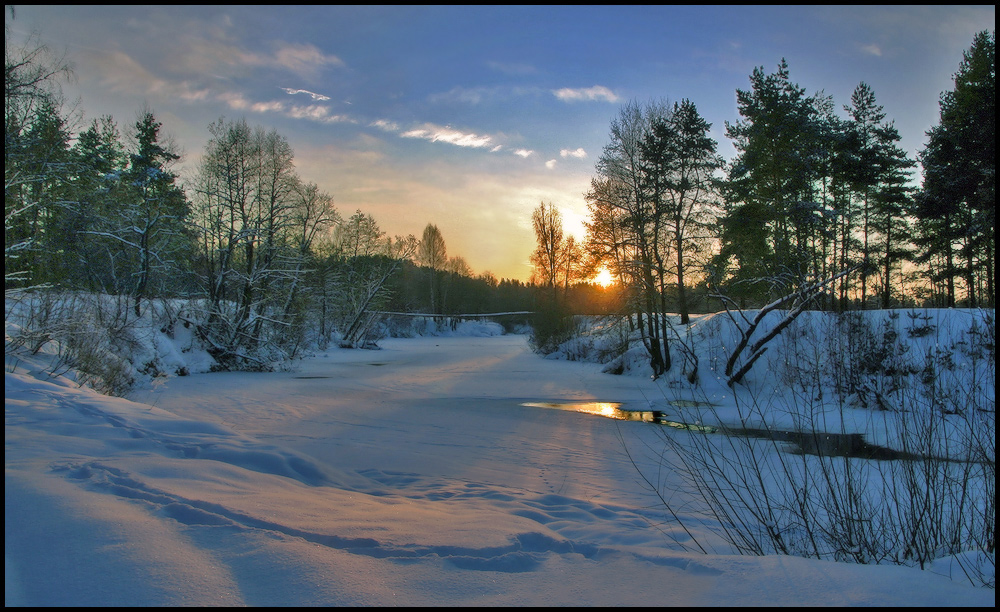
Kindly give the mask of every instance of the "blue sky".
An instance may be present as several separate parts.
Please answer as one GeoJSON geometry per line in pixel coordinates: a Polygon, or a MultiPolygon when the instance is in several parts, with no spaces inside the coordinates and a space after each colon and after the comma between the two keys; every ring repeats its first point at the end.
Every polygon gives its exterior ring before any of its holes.
{"type": "Polygon", "coordinates": [[[531,274],[528,258],[534,244],[529,214],[542,200],[560,207],[568,230],[582,236],[586,192],[612,120],[624,102],[691,99],[709,122],[724,158],[735,153],[725,135],[725,122],[737,122],[736,88],[749,88],[749,76],[757,65],[772,73],[781,59],[787,59],[792,79],[812,94],[822,90],[841,108],[860,81],[868,83],[903,137],[901,144],[914,158],[925,142],[924,132],[937,122],[939,93],[953,87],[952,77],[977,31],[995,30],[995,6],[692,7],[688,6],[467,7],[127,6],[18,6],[4,15],[15,39],[35,30],[54,51],[64,51],[75,67],[75,80],[63,88],[84,123],[108,113],[125,126],[148,104],[184,155],[184,170],[194,168],[204,147],[212,120],[241,117],[285,135],[294,148],[299,175],[329,191],[344,217],[358,210],[373,215],[387,233],[420,235],[428,222],[439,226],[451,256],[463,256],[475,271],[524,280],[531,274]]]}

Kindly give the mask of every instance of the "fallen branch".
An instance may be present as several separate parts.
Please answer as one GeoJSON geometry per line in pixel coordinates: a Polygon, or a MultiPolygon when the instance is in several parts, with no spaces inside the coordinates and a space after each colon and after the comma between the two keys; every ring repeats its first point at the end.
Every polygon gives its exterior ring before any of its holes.
{"type": "MultiPolygon", "coordinates": [[[[728,386],[738,384],[753,365],[767,350],[766,344],[781,333],[785,329],[803,312],[810,302],[818,296],[824,287],[861,268],[864,264],[858,264],[824,280],[807,285],[792,293],[781,297],[760,309],[747,328],[741,330],[741,339],[727,361],[725,372],[728,386]],[[752,336],[766,315],[791,301],[795,301],[796,305],[785,316],[769,333],[754,343],[750,349],[750,355],[737,371],[736,364],[749,343],[752,336]]],[[[714,296],[726,302],[726,296],[714,296]]],[[[735,320],[727,306],[727,313],[735,320]]],[[[748,321],[741,311],[744,321],[748,321]]]]}

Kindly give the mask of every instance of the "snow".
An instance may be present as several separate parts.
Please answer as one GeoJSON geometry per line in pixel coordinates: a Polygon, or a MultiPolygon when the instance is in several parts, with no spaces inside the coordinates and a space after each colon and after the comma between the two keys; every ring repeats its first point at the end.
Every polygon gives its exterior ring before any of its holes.
{"type": "MultiPolygon", "coordinates": [[[[542,358],[531,352],[526,335],[498,335],[497,327],[464,323],[444,335],[383,339],[380,350],[331,349],[294,363],[290,369],[269,373],[203,373],[147,379],[126,399],[103,396],[65,376],[47,376],[45,353],[7,355],[5,377],[5,605],[59,606],[278,605],[551,606],[559,605],[784,606],[994,606],[994,590],[971,586],[954,564],[937,563],[927,570],[894,565],[863,565],[778,555],[736,555],[696,502],[679,505],[690,535],[665,510],[636,467],[684,499],[685,478],[663,472],[664,436],[700,435],[648,423],[610,419],[568,409],[547,409],[537,404],[613,402],[624,408],[672,410],[671,397],[711,398],[713,414],[673,413],[694,420],[732,418],[740,410],[709,367],[714,357],[704,355],[700,396],[673,379],[652,380],[637,369],[621,377],[603,373],[604,366],[581,359],[588,348],[569,351],[576,360],[542,358]],[[692,535],[708,552],[696,551],[692,535]]],[[[190,338],[178,333],[149,339],[162,362],[197,373],[207,370],[204,354],[192,349],[190,338]]],[[[782,352],[776,348],[747,384],[762,386],[781,374],[782,352]]],[[[849,426],[874,421],[872,410],[838,411],[849,426]]],[[[699,324],[720,330],[724,323],[706,317],[699,324]]]]}

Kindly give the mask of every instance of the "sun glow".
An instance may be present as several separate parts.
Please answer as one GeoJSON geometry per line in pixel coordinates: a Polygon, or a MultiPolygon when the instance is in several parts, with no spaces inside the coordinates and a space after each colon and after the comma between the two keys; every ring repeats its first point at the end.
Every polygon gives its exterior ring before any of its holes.
{"type": "Polygon", "coordinates": [[[615,282],[613,277],[609,270],[605,268],[601,268],[597,275],[593,278],[593,282],[603,288],[607,288],[615,282]]]}

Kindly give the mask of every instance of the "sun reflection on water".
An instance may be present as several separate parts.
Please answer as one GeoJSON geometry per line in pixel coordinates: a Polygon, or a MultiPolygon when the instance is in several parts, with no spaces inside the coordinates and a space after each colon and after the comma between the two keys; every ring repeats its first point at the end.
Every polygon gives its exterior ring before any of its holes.
{"type": "Polygon", "coordinates": [[[665,425],[679,429],[709,433],[717,431],[717,427],[685,423],[669,419],[664,412],[657,410],[644,411],[634,410],[621,410],[622,403],[614,402],[585,402],[581,403],[563,402],[524,402],[521,406],[555,409],[584,413],[618,420],[635,421],[665,425]]]}

